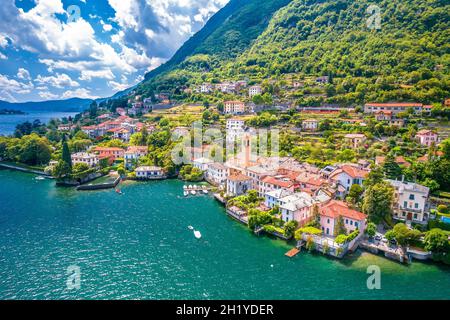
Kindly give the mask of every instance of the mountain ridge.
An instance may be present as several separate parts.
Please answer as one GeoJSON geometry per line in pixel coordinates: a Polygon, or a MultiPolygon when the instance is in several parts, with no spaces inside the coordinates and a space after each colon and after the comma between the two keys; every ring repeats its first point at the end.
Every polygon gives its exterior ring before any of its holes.
{"type": "Polygon", "coordinates": [[[53,100],[33,102],[33,101],[28,102],[16,103],[0,100],[0,108],[23,111],[33,111],[56,112],[81,112],[87,109],[94,100],[90,99],[76,98],[70,98],[72,99],[60,100],[53,100]]]}
{"type": "Polygon", "coordinates": [[[446,0],[430,0],[425,3],[419,0],[379,0],[375,2],[364,0],[356,2],[348,0],[301,0],[281,1],[269,0],[262,3],[255,0],[248,0],[245,5],[236,0],[233,7],[225,7],[215,15],[227,15],[226,19],[211,18],[212,22],[219,19],[223,24],[207,32],[207,37],[194,35],[166,64],[146,75],[146,79],[136,87],[137,94],[147,95],[155,91],[170,91],[176,99],[186,100],[180,89],[199,85],[203,82],[217,82],[245,77],[256,83],[285,74],[293,73],[302,76],[315,76],[330,75],[334,78],[324,98],[309,99],[304,91],[295,96],[297,104],[314,105],[319,103],[360,104],[369,101],[402,101],[415,100],[426,103],[441,102],[450,95],[449,67],[450,63],[450,26],[450,6],[446,0]],[[381,30],[371,30],[365,25],[371,13],[366,10],[372,5],[378,5],[381,16],[381,30]],[[236,33],[236,22],[239,26],[254,25],[259,26],[258,32],[251,32],[249,28],[236,33]],[[256,8],[261,11],[261,15],[245,14],[256,8]],[[243,45],[234,47],[234,42],[243,45]],[[231,8],[239,11],[232,13],[231,8]]]}

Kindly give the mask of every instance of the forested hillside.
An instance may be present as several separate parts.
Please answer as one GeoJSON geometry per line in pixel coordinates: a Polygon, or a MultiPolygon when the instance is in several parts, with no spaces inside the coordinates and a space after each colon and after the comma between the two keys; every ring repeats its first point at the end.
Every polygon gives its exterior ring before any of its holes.
{"type": "MultiPolygon", "coordinates": [[[[330,82],[326,87],[324,96],[312,97],[305,90],[296,92],[294,96],[299,105],[324,103],[357,104],[367,101],[390,101],[413,100],[427,103],[440,102],[450,96],[449,68],[450,64],[450,6],[446,0],[386,0],[376,1],[330,0],[256,1],[252,0],[236,6],[237,1],[224,8],[227,17],[221,20],[221,26],[216,25],[218,21],[213,19],[214,31],[208,31],[208,36],[198,36],[193,38],[179,51],[168,65],[148,76],[147,80],[137,90],[141,93],[158,90],[167,90],[182,99],[187,97],[180,93],[181,88],[203,82],[216,82],[247,77],[251,82],[258,83],[268,79],[278,81],[281,87],[286,79],[285,75],[301,80],[311,76],[330,76],[330,82]],[[369,29],[366,24],[371,15],[367,10],[374,3],[381,9],[381,29],[369,29]],[[257,9],[258,15],[251,11],[257,9]]],[[[211,27],[207,25],[199,34],[211,27]]]]}

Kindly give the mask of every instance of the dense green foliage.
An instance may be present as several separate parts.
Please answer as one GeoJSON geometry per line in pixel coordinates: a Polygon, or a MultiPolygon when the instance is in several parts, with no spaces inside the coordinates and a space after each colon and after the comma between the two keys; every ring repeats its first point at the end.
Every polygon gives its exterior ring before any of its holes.
{"type": "Polygon", "coordinates": [[[186,181],[193,182],[197,182],[202,180],[203,178],[203,172],[199,169],[190,165],[186,165],[181,168],[180,173],[181,178],[186,181]]]}
{"type": "Polygon", "coordinates": [[[32,134],[23,136],[20,138],[12,138],[0,137],[0,158],[9,161],[22,163],[33,166],[39,165],[40,166],[45,165],[50,161],[52,150],[49,141],[45,138],[43,138],[34,133],[32,134]]]}
{"type": "MultiPolygon", "coordinates": [[[[290,97],[296,100],[299,105],[314,105],[318,103],[358,104],[369,101],[412,100],[428,103],[441,102],[450,95],[449,60],[450,12],[448,2],[443,0],[379,0],[376,4],[381,9],[381,30],[370,30],[366,24],[371,15],[367,10],[373,1],[331,0],[293,0],[241,1],[235,0],[217,13],[205,27],[182,47],[168,63],[148,74],[144,83],[137,88],[137,95],[162,90],[170,91],[174,98],[185,99],[189,97],[180,90],[185,87],[206,81],[214,83],[228,79],[239,79],[247,77],[255,84],[271,77],[280,85],[288,84],[281,75],[291,74],[293,78],[304,82],[304,86],[290,93],[290,97]],[[329,82],[318,87],[310,76],[329,76],[329,82]]],[[[263,103],[264,99],[257,98],[258,102],[263,103]]]]}
{"type": "Polygon", "coordinates": [[[381,182],[370,186],[367,188],[362,208],[364,213],[368,215],[370,221],[377,223],[384,221],[389,223],[392,212],[392,206],[394,202],[394,191],[392,187],[389,183],[385,182],[381,182]]]}
{"type": "Polygon", "coordinates": [[[415,229],[410,229],[403,223],[399,223],[394,226],[394,228],[386,233],[385,236],[388,240],[391,240],[395,239],[399,245],[405,246],[420,239],[422,233],[419,230],[415,229]]]}

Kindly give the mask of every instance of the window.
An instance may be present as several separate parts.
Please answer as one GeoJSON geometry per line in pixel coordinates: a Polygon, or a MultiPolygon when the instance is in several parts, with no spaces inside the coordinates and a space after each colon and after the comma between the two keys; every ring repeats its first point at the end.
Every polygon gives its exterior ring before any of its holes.
{"type": "Polygon", "coordinates": [[[403,207],[406,208],[407,208],[407,201],[404,201],[404,203],[403,207]]]}
{"type": "Polygon", "coordinates": [[[415,200],[415,195],[414,194],[410,194],[409,199],[410,200],[415,200]]]}
{"type": "Polygon", "coordinates": [[[359,223],[357,222],[355,222],[355,227],[358,228],[359,228],[359,223]]]}
{"type": "Polygon", "coordinates": [[[329,224],[330,223],[330,219],[327,219],[327,223],[329,224]]]}
{"type": "Polygon", "coordinates": [[[417,214],[414,214],[414,219],[417,220],[418,216],[417,214]]]}
{"type": "Polygon", "coordinates": [[[350,221],[350,225],[353,225],[353,221],[350,221]]]}
{"type": "Polygon", "coordinates": [[[348,219],[346,219],[345,222],[345,224],[348,224],[348,219]]]}
{"type": "Polygon", "coordinates": [[[415,209],[418,209],[419,208],[419,204],[417,203],[415,203],[415,209]]]}

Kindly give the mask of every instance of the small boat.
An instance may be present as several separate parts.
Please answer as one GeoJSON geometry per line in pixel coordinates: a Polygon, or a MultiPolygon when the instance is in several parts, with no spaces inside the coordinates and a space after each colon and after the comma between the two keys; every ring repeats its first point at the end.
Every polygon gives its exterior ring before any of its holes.
{"type": "Polygon", "coordinates": [[[190,184],[188,188],[191,189],[194,187],[191,185],[190,184]]]}
{"type": "Polygon", "coordinates": [[[192,226],[188,226],[189,231],[190,230],[194,230],[194,227],[192,226]]]}
{"type": "Polygon", "coordinates": [[[184,184],[183,189],[187,189],[187,186],[185,185],[184,184]]]}
{"type": "Polygon", "coordinates": [[[45,180],[45,177],[41,176],[37,176],[36,178],[35,176],[35,180],[45,180]]]}
{"type": "Polygon", "coordinates": [[[208,194],[209,193],[208,190],[204,189],[203,192],[204,194],[208,194]]]}
{"type": "Polygon", "coordinates": [[[115,190],[117,194],[121,194],[122,195],[123,194],[121,190],[119,189],[117,189],[115,190]]]}
{"type": "Polygon", "coordinates": [[[192,190],[191,193],[192,195],[196,195],[196,191],[194,190],[192,190]]]}
{"type": "Polygon", "coordinates": [[[194,230],[194,235],[196,239],[201,239],[202,235],[201,235],[200,231],[198,231],[194,230]]]}
{"type": "Polygon", "coordinates": [[[186,192],[185,190],[184,195],[186,198],[189,194],[189,192],[187,191],[186,192]]]}

